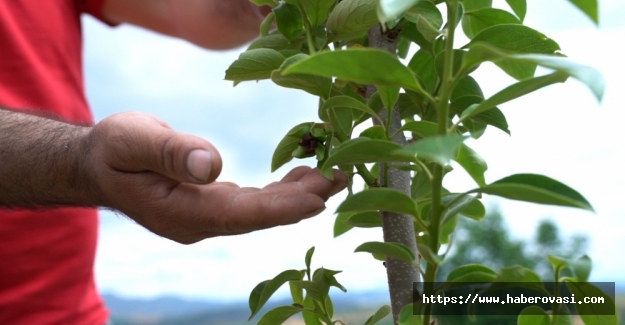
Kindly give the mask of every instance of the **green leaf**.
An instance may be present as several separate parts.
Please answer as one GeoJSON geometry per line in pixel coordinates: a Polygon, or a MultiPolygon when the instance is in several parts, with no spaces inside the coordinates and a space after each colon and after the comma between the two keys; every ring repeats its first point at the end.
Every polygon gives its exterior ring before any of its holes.
{"type": "Polygon", "coordinates": [[[382,227],[382,224],[379,212],[369,211],[357,213],[348,218],[348,219],[344,222],[353,227],[366,228],[382,227]]]}
{"type": "Polygon", "coordinates": [[[329,279],[326,275],[325,269],[322,267],[315,270],[312,281],[318,289],[320,293],[319,300],[313,296],[313,299],[318,301],[320,303],[325,303],[325,300],[328,295],[330,287],[329,279]]]}
{"type": "MultiPolygon", "coordinates": [[[[352,48],[345,50],[323,52],[310,56],[310,58],[298,62],[292,65],[284,71],[285,74],[296,73],[301,73],[312,74],[330,77],[336,77],[361,84],[374,84],[380,86],[397,86],[423,93],[423,91],[412,72],[399,61],[396,57],[385,51],[377,49],[367,48],[352,48]]],[[[341,4],[349,1],[345,0],[341,4]]]]}
{"type": "Polygon", "coordinates": [[[330,118],[330,121],[334,129],[334,131],[343,136],[340,138],[351,138],[351,134],[353,126],[353,115],[351,110],[333,108],[328,111],[328,114],[330,118]]]}
{"type": "Polygon", "coordinates": [[[408,325],[421,324],[423,323],[421,315],[419,313],[415,314],[414,312],[414,308],[413,303],[411,303],[406,305],[402,308],[398,317],[398,325],[408,325]]]}
{"type": "Polygon", "coordinates": [[[313,300],[319,301],[320,302],[324,301],[325,297],[324,292],[317,285],[317,284],[311,281],[292,281],[293,284],[305,290],[307,294],[305,300],[309,297],[313,300]]]}
{"type": "Polygon", "coordinates": [[[486,209],[483,204],[479,199],[475,199],[477,200],[472,200],[458,213],[461,215],[474,220],[481,220],[485,217],[486,213],[486,209]]]}
{"type": "Polygon", "coordinates": [[[330,11],[336,2],[336,0],[299,0],[313,28],[324,23],[328,17],[330,11]]]}
{"type": "Polygon", "coordinates": [[[302,316],[306,325],[323,325],[320,320],[320,315],[312,311],[315,307],[315,303],[310,295],[306,295],[303,305],[307,310],[302,311],[302,316]]]}
{"type": "Polygon", "coordinates": [[[435,65],[434,57],[429,53],[421,49],[414,54],[414,55],[410,61],[408,67],[423,83],[427,91],[432,92],[434,89],[438,76],[435,65]]]}
{"type": "Polygon", "coordinates": [[[289,282],[289,286],[293,303],[299,304],[303,304],[303,289],[289,282]]]}
{"type": "MultiPolygon", "coordinates": [[[[457,75],[461,68],[463,62],[463,58],[467,51],[455,49],[453,50],[454,54],[453,61],[454,59],[453,65],[453,69],[452,74],[457,75]]],[[[438,76],[442,79],[444,71],[444,67],[445,51],[441,51],[435,58],[435,65],[438,76]]]]}
{"type": "Polygon", "coordinates": [[[578,282],[567,280],[566,284],[571,293],[575,295],[576,302],[583,301],[583,297],[603,297],[605,304],[580,303],[575,306],[579,314],[585,325],[617,325],[617,318],[615,314],[610,315],[606,315],[610,308],[613,308],[612,311],[616,311],[614,301],[611,297],[595,286],[587,282],[578,282]]]}
{"type": "Polygon", "coordinates": [[[417,23],[420,16],[424,19],[433,27],[437,29],[441,28],[443,21],[442,15],[434,3],[430,1],[419,1],[406,12],[404,18],[410,22],[417,23]]]}
{"type": "Polygon", "coordinates": [[[442,136],[431,137],[417,141],[410,145],[394,152],[394,154],[401,155],[408,157],[414,157],[416,156],[420,158],[430,159],[442,165],[447,165],[453,157],[458,146],[465,140],[465,136],[449,135],[442,136]]]}
{"type": "Polygon", "coordinates": [[[536,288],[541,288],[541,291],[545,291],[541,281],[540,277],[533,271],[527,268],[517,265],[515,266],[502,268],[500,272],[494,282],[506,282],[511,283],[522,282],[535,283],[538,287],[536,288]]]}
{"type": "Polygon", "coordinates": [[[377,323],[391,313],[391,307],[387,305],[385,305],[381,307],[375,312],[375,314],[368,318],[368,319],[365,323],[365,325],[372,325],[377,323]]]}
{"type": "MultiPolygon", "coordinates": [[[[253,313],[258,310],[260,309],[259,306],[259,301],[263,291],[265,287],[270,281],[271,280],[266,280],[262,282],[261,282],[257,285],[255,287],[250,294],[249,300],[248,302],[250,310],[253,313]]],[[[250,319],[253,317],[251,315],[250,319]]]]}
{"type": "Polygon", "coordinates": [[[553,265],[554,271],[558,274],[560,270],[567,267],[571,269],[577,281],[582,282],[587,282],[592,268],[592,261],[587,255],[583,255],[583,256],[576,260],[569,259],[555,256],[551,255],[548,255],[547,258],[549,262],[553,265]]]}
{"type": "Polygon", "coordinates": [[[384,105],[384,107],[392,109],[394,108],[399,96],[399,94],[400,88],[396,86],[377,86],[377,90],[384,105]]]}
{"type": "Polygon", "coordinates": [[[453,217],[449,218],[443,222],[441,228],[440,226],[440,231],[439,242],[441,245],[448,244],[450,241],[451,236],[454,232],[456,228],[458,221],[458,215],[454,215],[453,217]]]}
{"type": "Polygon", "coordinates": [[[252,319],[264,305],[273,294],[277,290],[285,283],[289,281],[297,280],[301,280],[303,275],[300,271],[296,270],[288,270],[281,273],[274,278],[265,283],[262,287],[262,291],[258,297],[254,291],[258,291],[256,289],[251,293],[255,296],[250,295],[250,299],[249,303],[252,313],[248,320],[248,321],[252,319]],[[253,303],[252,298],[258,299],[253,303]]]}
{"type": "Polygon", "coordinates": [[[384,211],[407,214],[418,218],[418,214],[415,202],[408,196],[402,192],[394,189],[386,188],[370,188],[370,189],[354,194],[341,203],[337,209],[337,213],[348,212],[384,211]]]}
{"type": "Polygon", "coordinates": [[[546,55],[518,54],[514,55],[505,53],[485,44],[474,44],[464,59],[463,67],[472,66],[478,62],[489,61],[498,62],[503,60],[510,61],[517,61],[523,63],[528,63],[537,64],[547,68],[566,73],[582,82],[593,91],[599,101],[603,96],[605,85],[605,81],[600,73],[596,69],[581,65],[562,57],[546,55]]]}
{"type": "Polygon", "coordinates": [[[269,5],[269,6],[273,6],[275,5],[275,1],[273,0],[249,0],[253,3],[258,6],[269,5]]]}
{"type": "Polygon", "coordinates": [[[225,79],[233,81],[246,81],[253,80],[270,79],[272,71],[278,69],[282,63],[286,58],[276,50],[270,49],[254,49],[242,53],[236,61],[232,63],[228,69],[227,68],[225,79]]]}
{"type": "Polygon", "coordinates": [[[410,51],[410,48],[412,44],[411,41],[403,37],[400,37],[398,42],[397,49],[397,56],[401,59],[406,59],[407,56],[410,51]]]}
{"type": "Polygon", "coordinates": [[[551,317],[554,317],[554,321],[552,321],[552,324],[557,325],[574,325],[574,322],[572,317],[570,311],[566,305],[559,305],[559,313],[551,317]]]}
{"type": "Polygon", "coordinates": [[[417,172],[413,178],[411,184],[411,197],[417,200],[431,193],[431,181],[428,175],[424,172],[417,172]]]}
{"type": "Polygon", "coordinates": [[[355,213],[339,213],[336,218],[335,220],[333,233],[335,238],[347,232],[353,228],[354,227],[350,225],[345,222],[346,221],[355,213]]]}
{"type": "Polygon", "coordinates": [[[326,25],[328,32],[328,38],[333,41],[347,40],[356,38],[365,34],[373,26],[378,23],[375,0],[343,0],[335,6],[329,15],[326,25]]]}
{"type": "Polygon", "coordinates": [[[427,19],[420,15],[418,20],[416,24],[417,30],[428,42],[432,43],[435,39],[441,35],[441,31],[430,23],[427,19]]]}
{"type": "Polygon", "coordinates": [[[272,34],[258,38],[258,39],[251,43],[247,50],[248,51],[255,49],[260,49],[264,48],[269,49],[273,49],[279,51],[289,48],[289,41],[283,35],[279,33],[274,33],[276,34],[272,34]]]}
{"type": "Polygon", "coordinates": [[[517,16],[521,22],[523,22],[526,14],[527,8],[526,0],[505,0],[517,16]]]}
{"type": "Polygon", "coordinates": [[[450,272],[447,278],[446,282],[490,282],[496,278],[497,272],[486,266],[479,264],[468,264],[459,267],[450,272]]]}
{"type": "Polygon", "coordinates": [[[404,124],[398,131],[398,132],[402,131],[406,131],[414,133],[423,138],[429,137],[433,136],[437,134],[438,124],[428,121],[412,121],[404,124]]]}
{"type": "MultiPolygon", "coordinates": [[[[469,195],[466,195],[461,198],[455,201],[453,205],[449,206],[444,213],[444,220],[453,216],[459,213],[467,217],[475,220],[479,220],[483,219],[486,213],[485,207],[483,205],[477,198],[469,195]]],[[[443,203],[447,204],[456,198],[459,194],[451,194],[443,197],[443,203]]]]}
{"type": "Polygon", "coordinates": [[[315,248],[313,245],[307,252],[305,256],[305,262],[307,274],[310,276],[311,275],[310,268],[312,257],[314,253],[315,249],[315,248]]]}
{"type": "Polygon", "coordinates": [[[336,96],[330,98],[323,104],[322,109],[325,110],[340,108],[346,108],[358,110],[363,112],[367,114],[372,117],[376,118],[381,124],[382,122],[377,113],[365,104],[351,97],[347,96],[336,96]]]}
{"type": "Polygon", "coordinates": [[[337,288],[343,292],[347,292],[347,289],[342,285],[338,282],[334,276],[335,275],[342,272],[343,271],[335,271],[327,269],[324,269],[324,273],[329,281],[331,287],[332,286],[333,286],[337,288]]]}
{"type": "Polygon", "coordinates": [[[368,242],[362,244],[355,249],[355,252],[366,252],[374,254],[379,254],[384,255],[388,257],[410,262],[415,261],[415,255],[409,248],[402,244],[393,242],[368,242]]]}
{"type": "Polygon", "coordinates": [[[411,120],[409,119],[414,119],[415,115],[421,117],[424,113],[423,108],[427,109],[427,105],[425,105],[418,94],[410,91],[410,95],[407,91],[406,93],[401,93],[398,99],[397,106],[401,118],[411,120]]]}
{"type": "Polygon", "coordinates": [[[279,70],[274,70],[271,75],[271,78],[273,82],[280,86],[288,88],[301,89],[313,95],[327,99],[329,96],[332,85],[332,79],[328,77],[319,76],[304,74],[299,74],[283,75],[282,70],[294,63],[307,58],[309,56],[303,53],[299,53],[290,57],[289,57],[284,61],[279,70]]]}
{"type": "Polygon", "coordinates": [[[378,18],[381,23],[385,23],[399,18],[410,8],[414,5],[420,2],[420,0],[377,0],[378,3],[377,8],[377,12],[378,18]]]}
{"type": "Polygon", "coordinates": [[[308,295],[315,301],[316,311],[318,311],[320,307],[324,311],[328,311],[325,303],[326,303],[330,287],[334,286],[345,292],[346,290],[336,279],[334,276],[342,271],[336,271],[323,268],[318,268],[314,273],[311,281],[294,281],[293,283],[305,289],[308,295]]]}
{"type": "Polygon", "coordinates": [[[553,54],[560,50],[559,46],[556,42],[537,31],[526,26],[517,24],[506,24],[504,25],[496,25],[485,29],[478,34],[469,44],[469,46],[478,42],[484,42],[501,50],[509,51],[512,53],[530,53],[553,54]]]}
{"type": "Polygon", "coordinates": [[[464,9],[465,12],[470,11],[478,10],[483,8],[492,7],[492,0],[463,0],[462,2],[464,9]]]}
{"type": "MultiPolygon", "coordinates": [[[[559,45],[554,41],[543,34],[524,25],[511,24],[493,26],[485,29],[475,36],[468,46],[470,47],[480,42],[486,43],[498,49],[511,54],[547,54],[552,55],[558,53],[560,49],[559,45]]],[[[521,80],[533,77],[536,69],[536,64],[532,62],[505,59],[493,62],[508,74],[514,78],[521,80]]]]}
{"type": "Polygon", "coordinates": [[[273,23],[275,20],[275,15],[272,11],[265,18],[262,22],[260,28],[260,37],[264,37],[269,35],[269,32],[273,23]]]}
{"type": "Polygon", "coordinates": [[[334,306],[332,301],[329,295],[327,296],[324,304],[327,311],[328,316],[331,318],[333,317],[334,313],[334,306]]]}
{"type": "Polygon", "coordinates": [[[306,123],[302,123],[296,126],[290,130],[287,134],[280,142],[274,152],[272,159],[271,168],[271,172],[273,172],[293,159],[292,152],[299,147],[298,143],[302,140],[299,138],[290,136],[288,135],[296,132],[306,126],[310,127],[310,122],[306,123]]]}
{"type": "Polygon", "coordinates": [[[576,260],[569,262],[569,267],[572,269],[575,276],[579,282],[587,282],[592,268],[592,261],[587,255],[583,255],[583,256],[576,260]]]}
{"type": "Polygon", "coordinates": [[[424,259],[431,265],[437,265],[441,263],[441,258],[435,253],[432,250],[428,245],[421,243],[417,242],[417,248],[419,253],[422,257],[424,259]]]}
{"type": "MultiPolygon", "coordinates": [[[[509,134],[510,134],[507,121],[503,113],[496,106],[469,117],[473,122],[486,124],[487,125],[491,125],[509,134]]],[[[484,101],[483,97],[472,95],[468,95],[454,99],[449,107],[452,111],[460,116],[462,116],[467,109],[482,103],[484,101]]],[[[470,131],[474,131],[469,125],[465,125],[470,131]]],[[[466,123],[466,118],[462,121],[466,123]]]]}
{"type": "Polygon", "coordinates": [[[465,144],[461,144],[458,149],[458,153],[454,160],[460,164],[475,181],[479,186],[485,186],[486,184],[484,176],[485,171],[488,169],[486,162],[474,151],[465,144]]]}
{"type": "Polygon", "coordinates": [[[360,137],[366,137],[371,139],[388,140],[385,129],[382,125],[375,125],[364,130],[359,136],[360,137]]]}
{"type": "Polygon", "coordinates": [[[436,53],[432,43],[426,40],[424,36],[418,30],[415,24],[405,24],[401,31],[400,36],[409,40],[417,44],[422,50],[432,54],[436,53]]]}
{"type": "Polygon", "coordinates": [[[384,105],[380,97],[380,95],[377,91],[371,95],[367,102],[367,106],[368,106],[375,112],[380,112],[384,107],[384,105]]]}
{"type": "Polygon", "coordinates": [[[275,14],[277,27],[281,34],[285,36],[289,41],[293,40],[303,32],[303,19],[300,11],[298,7],[288,3],[284,2],[279,5],[273,9],[273,13],[275,14]]]}
{"type": "Polygon", "coordinates": [[[332,166],[346,164],[354,164],[378,162],[386,162],[411,161],[411,157],[401,156],[394,153],[403,147],[390,141],[373,139],[363,137],[349,140],[339,145],[322,166],[321,170],[329,170],[332,166]]]}
{"type": "Polygon", "coordinates": [[[468,96],[474,96],[484,98],[483,93],[479,85],[475,80],[475,79],[470,76],[463,76],[458,82],[454,88],[451,97],[452,102],[457,99],[461,97],[468,96]]]}
{"type": "MultiPolygon", "coordinates": [[[[464,120],[462,123],[465,128],[470,132],[471,137],[475,139],[479,139],[484,133],[487,126],[487,124],[475,121],[469,120],[464,120]]],[[[492,111],[495,109],[491,110],[492,111]]],[[[486,111],[489,112],[491,111],[486,111]]]]}
{"type": "Polygon", "coordinates": [[[464,18],[463,16],[462,25],[463,29],[468,38],[472,39],[483,30],[489,27],[505,24],[521,24],[521,22],[512,14],[504,10],[492,8],[483,8],[478,10],[466,12],[464,18]]]}
{"type": "Polygon", "coordinates": [[[517,321],[517,325],[550,325],[550,318],[548,314],[541,308],[537,306],[529,306],[524,309],[519,315],[517,321]]]}
{"type": "Polygon", "coordinates": [[[547,260],[551,263],[554,268],[554,272],[562,269],[566,267],[568,267],[568,259],[563,258],[551,255],[547,255],[547,260]]]}
{"type": "Polygon", "coordinates": [[[283,87],[303,90],[313,95],[323,98],[327,98],[332,84],[331,78],[320,76],[301,74],[294,74],[286,76],[282,74],[280,70],[275,70],[271,75],[271,80],[276,84],[283,87]]]}
{"type": "Polygon", "coordinates": [[[532,270],[518,265],[514,266],[502,268],[497,276],[489,286],[482,291],[494,291],[505,288],[516,287],[522,287],[536,290],[546,294],[550,294],[544,287],[540,277],[532,270]]]}
{"type": "Polygon", "coordinates": [[[594,23],[598,25],[599,21],[598,4],[598,0],[568,0],[591,19],[594,23]]]}
{"type": "Polygon", "coordinates": [[[533,174],[516,174],[499,180],[493,183],[473,191],[504,197],[510,199],[543,204],[573,207],[594,211],[589,202],[578,192],[563,184],[546,176],[533,174]]]}
{"type": "Polygon", "coordinates": [[[476,105],[471,106],[462,112],[461,117],[465,119],[477,115],[504,103],[520,97],[537,90],[556,83],[564,82],[568,78],[567,74],[560,72],[556,72],[554,73],[521,81],[510,86],[476,105]]]}
{"type": "Polygon", "coordinates": [[[304,309],[300,307],[290,306],[282,306],[273,309],[269,311],[259,320],[258,325],[279,325],[285,322],[287,319],[303,310],[304,309]]]}

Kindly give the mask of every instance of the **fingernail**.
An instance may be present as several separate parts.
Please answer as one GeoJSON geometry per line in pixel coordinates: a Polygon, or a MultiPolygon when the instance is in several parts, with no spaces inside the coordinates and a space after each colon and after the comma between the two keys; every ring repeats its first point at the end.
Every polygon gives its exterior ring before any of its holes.
{"type": "Polygon", "coordinates": [[[211,170],[212,165],[211,152],[204,150],[196,149],[191,152],[188,157],[187,164],[188,170],[191,175],[198,180],[203,182],[207,182],[209,178],[211,170]]]}

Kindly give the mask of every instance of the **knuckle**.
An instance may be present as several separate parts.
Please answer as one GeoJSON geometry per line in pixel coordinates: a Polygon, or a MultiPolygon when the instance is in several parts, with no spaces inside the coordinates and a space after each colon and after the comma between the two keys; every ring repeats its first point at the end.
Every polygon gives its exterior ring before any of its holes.
{"type": "Polygon", "coordinates": [[[166,173],[173,174],[176,172],[176,163],[178,155],[179,147],[177,144],[178,142],[174,134],[167,132],[158,138],[158,143],[160,143],[159,158],[159,162],[162,167],[166,173]]]}

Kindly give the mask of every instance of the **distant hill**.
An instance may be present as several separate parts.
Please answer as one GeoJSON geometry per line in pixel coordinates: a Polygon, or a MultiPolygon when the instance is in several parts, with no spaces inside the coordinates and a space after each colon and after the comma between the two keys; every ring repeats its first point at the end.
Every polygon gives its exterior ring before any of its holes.
{"type": "MultiPolygon", "coordinates": [[[[154,299],[124,298],[109,294],[104,294],[103,297],[111,313],[111,318],[115,325],[232,325],[255,324],[254,321],[246,323],[250,313],[247,301],[227,302],[222,302],[214,300],[190,300],[171,296],[159,297],[154,299]]],[[[363,314],[356,317],[366,320],[378,307],[389,303],[388,293],[381,291],[371,292],[350,293],[344,294],[338,293],[333,295],[336,313],[363,314]]],[[[271,299],[260,314],[279,305],[286,305],[291,303],[291,299],[271,299]]]]}
{"type": "MultiPolygon", "coordinates": [[[[232,302],[226,302],[215,300],[195,300],[169,296],[160,297],[153,299],[124,298],[109,294],[104,294],[103,298],[111,312],[111,317],[115,325],[255,325],[258,321],[260,316],[247,323],[250,313],[247,300],[232,302]]],[[[347,324],[362,324],[382,305],[389,304],[388,293],[383,291],[374,291],[372,292],[349,292],[345,294],[336,291],[332,296],[335,306],[335,315],[347,324]]],[[[620,317],[620,324],[625,325],[625,297],[623,297],[623,286],[618,286],[617,291],[617,298],[616,302],[620,317]]],[[[291,303],[290,299],[275,297],[276,299],[271,299],[259,314],[263,314],[268,310],[280,305],[287,305],[291,303]]],[[[284,325],[303,325],[296,316],[284,325]]],[[[391,325],[390,316],[378,325],[391,325]]]]}

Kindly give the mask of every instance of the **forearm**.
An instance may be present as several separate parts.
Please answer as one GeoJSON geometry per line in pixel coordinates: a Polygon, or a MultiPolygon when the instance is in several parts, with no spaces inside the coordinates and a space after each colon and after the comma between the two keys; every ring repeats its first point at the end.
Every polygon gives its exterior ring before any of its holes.
{"type": "Polygon", "coordinates": [[[84,206],[92,206],[98,203],[93,202],[89,193],[88,169],[89,127],[77,126],[49,119],[13,111],[0,107],[0,206],[9,207],[25,207],[73,205],[84,206]]]}
{"type": "Polygon", "coordinates": [[[172,18],[179,31],[181,37],[203,47],[213,49],[226,49],[239,46],[252,40],[258,36],[260,23],[264,20],[259,8],[247,0],[167,0],[172,13],[172,18]]]}
{"type": "Polygon", "coordinates": [[[210,49],[226,49],[242,45],[258,36],[258,29],[263,18],[269,8],[260,9],[247,0],[107,0],[103,9],[104,16],[109,20],[116,23],[127,23],[139,26],[167,35],[185,39],[199,46],[210,49]]]}

